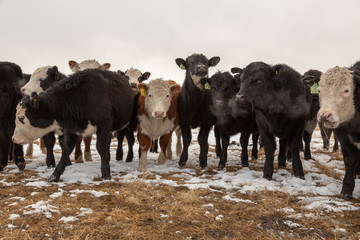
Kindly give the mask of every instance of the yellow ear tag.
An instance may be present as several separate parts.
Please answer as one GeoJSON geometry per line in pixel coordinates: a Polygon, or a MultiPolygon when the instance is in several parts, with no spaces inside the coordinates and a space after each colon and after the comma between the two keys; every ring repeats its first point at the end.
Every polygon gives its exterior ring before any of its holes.
{"type": "Polygon", "coordinates": [[[35,98],[32,99],[33,103],[36,103],[37,99],[35,98]]]}
{"type": "Polygon", "coordinates": [[[146,96],[146,89],[144,88],[142,88],[141,91],[140,91],[142,96],[146,96]]]}
{"type": "Polygon", "coordinates": [[[186,67],[182,64],[180,64],[180,68],[184,70],[186,70],[186,67]]]}
{"type": "Polygon", "coordinates": [[[278,75],[279,72],[276,70],[275,75],[278,75]]]}
{"type": "Polygon", "coordinates": [[[206,89],[210,90],[211,88],[211,86],[207,81],[204,87],[206,89]]]}

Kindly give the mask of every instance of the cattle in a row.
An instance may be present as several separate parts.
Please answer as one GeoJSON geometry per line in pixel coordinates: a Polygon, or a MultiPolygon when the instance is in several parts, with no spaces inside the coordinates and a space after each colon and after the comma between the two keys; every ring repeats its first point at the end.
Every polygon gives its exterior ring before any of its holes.
{"type": "Polygon", "coordinates": [[[69,156],[75,146],[79,135],[86,136],[96,133],[97,135],[96,147],[101,159],[101,171],[103,179],[110,179],[110,136],[111,132],[123,129],[129,124],[133,108],[133,94],[127,79],[116,73],[99,69],[88,69],[76,73],[59,81],[47,90],[39,94],[34,93],[29,96],[23,98],[16,114],[16,128],[13,137],[15,143],[22,144],[30,142],[59,128],[63,129],[64,133],[64,146],[62,150],[61,158],[55,170],[48,181],[57,181],[65,169],[66,163],[70,160],[69,156]]]}
{"type": "Polygon", "coordinates": [[[20,89],[20,85],[23,80],[23,74],[21,68],[17,65],[13,63],[7,62],[0,62],[0,170],[1,172],[8,163],[9,154],[11,156],[10,158],[14,159],[15,163],[20,170],[25,169],[25,164],[23,151],[23,147],[17,144],[13,145],[11,138],[15,128],[15,119],[16,107],[18,103],[21,99],[20,89]]]}

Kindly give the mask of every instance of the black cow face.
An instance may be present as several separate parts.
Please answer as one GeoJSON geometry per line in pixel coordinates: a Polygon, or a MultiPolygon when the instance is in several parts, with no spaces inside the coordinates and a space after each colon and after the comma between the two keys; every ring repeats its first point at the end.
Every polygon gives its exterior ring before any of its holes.
{"type": "Polygon", "coordinates": [[[320,79],[322,73],[320,71],[316,70],[310,70],[306,72],[305,72],[303,76],[301,78],[302,81],[307,88],[311,88],[314,84],[315,83],[317,83],[321,80],[320,79]]]}
{"type": "Polygon", "coordinates": [[[241,85],[240,90],[237,95],[237,102],[260,103],[267,100],[262,97],[267,96],[267,92],[272,90],[273,88],[271,81],[272,77],[276,74],[278,70],[272,68],[268,65],[262,62],[255,62],[248,65],[243,71],[240,76],[241,85]]]}
{"type": "Polygon", "coordinates": [[[239,89],[239,86],[236,81],[230,73],[226,72],[223,73],[219,72],[215,74],[212,77],[206,81],[211,85],[211,94],[214,107],[215,106],[222,106],[227,105],[229,100],[233,97],[235,96],[239,89]]]}
{"type": "Polygon", "coordinates": [[[200,54],[194,54],[190,56],[185,60],[181,58],[178,58],[175,60],[177,65],[182,69],[187,70],[187,73],[189,73],[193,81],[194,85],[201,89],[203,88],[203,86],[200,82],[201,78],[207,78],[208,76],[208,68],[211,67],[216,66],[220,60],[220,57],[212,57],[209,61],[204,55],[200,54]]]}

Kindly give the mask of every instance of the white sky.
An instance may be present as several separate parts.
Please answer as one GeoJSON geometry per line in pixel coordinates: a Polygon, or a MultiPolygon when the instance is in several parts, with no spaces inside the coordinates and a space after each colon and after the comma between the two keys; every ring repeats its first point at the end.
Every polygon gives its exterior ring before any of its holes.
{"type": "Polygon", "coordinates": [[[150,79],[161,77],[174,80],[180,83],[184,80],[184,72],[175,65],[175,59],[179,57],[185,58],[192,53],[202,53],[208,57],[220,56],[221,60],[214,70],[228,70],[233,66],[244,67],[252,61],[263,61],[270,64],[285,63],[302,73],[312,68],[324,71],[333,66],[350,66],[360,59],[360,0],[248,0],[244,1],[234,0],[184,0],[180,1],[158,0],[139,1],[87,0],[0,0],[0,61],[10,61],[19,64],[25,73],[31,73],[38,67],[48,65],[57,65],[62,72],[69,74],[70,70],[66,62],[71,59],[79,62],[86,59],[96,59],[101,63],[108,62],[112,64],[111,70],[124,70],[133,67],[153,73],[150,79]]]}

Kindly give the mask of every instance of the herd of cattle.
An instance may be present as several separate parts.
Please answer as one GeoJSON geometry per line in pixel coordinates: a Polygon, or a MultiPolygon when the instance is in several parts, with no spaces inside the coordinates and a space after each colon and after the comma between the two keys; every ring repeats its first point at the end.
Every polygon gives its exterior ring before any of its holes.
{"type": "Polygon", "coordinates": [[[69,61],[69,66],[74,73],[68,76],[61,73],[56,66],[47,66],[36,69],[31,75],[23,74],[21,68],[14,63],[0,62],[0,172],[7,165],[8,159],[13,159],[20,171],[25,168],[24,154],[21,144],[29,144],[27,154],[31,155],[32,142],[41,137],[46,150],[46,163],[48,167],[56,167],[48,181],[58,181],[66,166],[71,164],[70,155],[75,147],[75,162],[82,162],[81,142],[84,137],[85,148],[84,157],[86,161],[91,161],[90,146],[91,134],[97,133],[96,148],[101,158],[101,171],[103,179],[110,179],[110,139],[114,131],[119,141],[116,156],[117,161],[123,159],[122,141],[126,136],[129,149],[126,161],[131,162],[134,156],[133,149],[136,131],[139,144],[139,171],[146,171],[147,151],[157,151],[157,145],[160,145],[159,163],[172,158],[171,137],[173,132],[177,134],[176,154],[180,156],[179,165],[184,167],[188,158],[188,149],[192,138],[191,129],[200,127],[198,142],[200,146],[199,162],[201,168],[207,167],[208,142],[209,131],[214,127],[216,142],[216,154],[220,159],[218,168],[223,169],[226,164],[230,136],[241,132],[240,142],[242,147],[241,160],[242,166],[248,166],[248,154],[247,150],[250,134],[253,142],[252,158],[256,160],[258,153],[258,138],[265,151],[265,163],[263,177],[271,181],[274,170],[274,153],[276,149],[276,138],[279,138],[278,167],[285,167],[287,159],[291,159],[293,172],[296,177],[304,179],[304,173],[299,152],[304,143],[304,159],[311,159],[310,144],[312,134],[318,121],[323,136],[325,149],[329,147],[329,136],[334,132],[336,142],[335,151],[339,140],[345,164],[345,174],[340,197],[346,199],[352,198],[356,174],[360,172],[360,61],[349,67],[334,67],[323,73],[316,70],[310,70],[302,75],[285,64],[269,65],[263,62],[254,62],[242,69],[237,67],[231,69],[232,73],[219,71],[212,76],[208,76],[208,68],[218,65],[220,57],[213,57],[209,59],[202,54],[194,54],[184,59],[178,58],[174,61],[182,69],[186,70],[185,77],[182,87],[172,80],[156,79],[144,83],[150,76],[149,72],[141,73],[138,69],[131,68],[126,71],[109,71],[110,63],[100,64],[95,60],[87,60],[80,63],[69,61]],[[53,150],[55,141],[57,133],[62,152],[60,160],[56,166],[53,150]]]}

